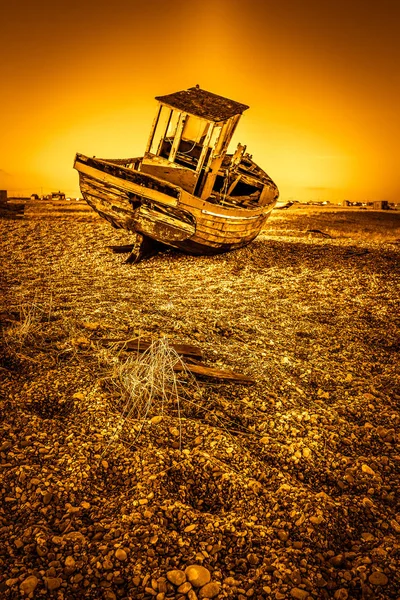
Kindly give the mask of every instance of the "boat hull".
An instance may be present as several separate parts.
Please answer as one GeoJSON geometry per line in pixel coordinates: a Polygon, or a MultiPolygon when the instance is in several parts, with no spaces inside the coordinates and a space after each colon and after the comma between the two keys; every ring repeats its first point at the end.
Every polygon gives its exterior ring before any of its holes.
{"type": "Polygon", "coordinates": [[[271,200],[268,204],[248,209],[237,207],[233,208],[203,200],[169,183],[120,164],[77,155],[74,167],[79,171],[81,192],[85,200],[97,213],[108,221],[115,227],[124,229],[192,254],[216,254],[242,247],[249,243],[259,234],[275,204],[274,189],[271,190],[271,200]]]}

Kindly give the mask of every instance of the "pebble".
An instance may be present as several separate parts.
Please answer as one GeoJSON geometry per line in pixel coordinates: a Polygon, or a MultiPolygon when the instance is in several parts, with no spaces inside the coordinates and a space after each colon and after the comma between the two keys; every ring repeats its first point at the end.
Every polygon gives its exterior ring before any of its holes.
{"type": "Polygon", "coordinates": [[[228,577],[224,579],[224,584],[231,587],[232,586],[238,586],[240,582],[232,577],[228,577]]]}
{"type": "Polygon", "coordinates": [[[185,569],[185,573],[188,580],[194,587],[201,587],[207,584],[211,579],[211,575],[209,570],[201,565],[194,564],[189,566],[185,569]]]}
{"type": "Polygon", "coordinates": [[[391,526],[394,530],[396,533],[400,533],[400,525],[397,521],[397,520],[394,519],[390,521],[391,526]]]}
{"type": "Polygon", "coordinates": [[[220,583],[218,582],[210,582],[203,586],[202,586],[199,592],[198,596],[200,599],[203,598],[213,598],[217,596],[219,594],[220,590],[220,583]]]}
{"type": "Polygon", "coordinates": [[[334,594],[334,599],[337,600],[347,600],[348,598],[348,593],[346,589],[345,588],[341,588],[337,590],[336,590],[334,594]]]}
{"type": "Polygon", "coordinates": [[[334,556],[329,559],[329,562],[332,566],[337,567],[341,566],[343,562],[343,555],[341,554],[339,554],[334,556]]]}
{"type": "Polygon", "coordinates": [[[150,420],[151,423],[156,425],[160,423],[163,419],[163,417],[162,415],[159,415],[152,417],[150,420]]]}
{"type": "Polygon", "coordinates": [[[369,465],[365,464],[366,463],[362,464],[361,468],[363,472],[369,475],[374,476],[376,475],[375,471],[368,466],[369,465]]]}
{"type": "Polygon", "coordinates": [[[168,580],[169,581],[176,586],[180,586],[181,585],[186,581],[186,577],[185,572],[181,571],[183,570],[174,569],[174,570],[169,571],[165,574],[168,580]]]}
{"type": "Polygon", "coordinates": [[[53,496],[53,494],[48,492],[43,495],[43,502],[46,506],[47,505],[50,503],[53,496]]]}
{"type": "Polygon", "coordinates": [[[180,593],[185,594],[191,589],[192,589],[192,586],[190,582],[186,581],[178,587],[177,591],[180,593]]]}
{"type": "Polygon", "coordinates": [[[388,579],[386,575],[383,573],[379,571],[375,571],[370,575],[368,579],[371,584],[374,585],[384,586],[388,583],[388,579]]]}
{"type": "Polygon", "coordinates": [[[74,568],[76,563],[74,557],[72,556],[67,556],[64,563],[66,567],[70,568],[74,568]]]}
{"type": "Polygon", "coordinates": [[[46,579],[45,577],[45,582],[46,588],[51,591],[52,591],[59,588],[60,587],[62,583],[62,579],[57,577],[47,577],[46,579]]]}
{"type": "Polygon", "coordinates": [[[279,530],[277,533],[278,537],[280,540],[285,542],[286,541],[289,539],[289,533],[283,530],[279,530]]]}
{"type": "Polygon", "coordinates": [[[297,600],[305,600],[309,597],[309,593],[306,590],[298,588],[292,588],[290,592],[291,596],[297,600]]]}
{"type": "Polygon", "coordinates": [[[32,594],[35,590],[39,582],[38,578],[37,577],[32,575],[23,580],[20,585],[20,589],[21,593],[28,595],[32,594]]]}
{"type": "Polygon", "coordinates": [[[127,553],[124,549],[118,548],[115,553],[116,558],[120,561],[124,561],[127,560],[127,553]]]}

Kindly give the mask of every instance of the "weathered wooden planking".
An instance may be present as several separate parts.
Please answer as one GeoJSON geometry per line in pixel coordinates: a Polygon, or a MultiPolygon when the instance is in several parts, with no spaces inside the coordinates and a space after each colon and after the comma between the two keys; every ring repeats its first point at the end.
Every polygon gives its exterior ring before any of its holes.
{"type": "Polygon", "coordinates": [[[179,218],[179,215],[172,214],[168,214],[159,210],[154,206],[147,206],[143,205],[139,208],[135,221],[138,230],[151,237],[154,237],[157,241],[171,242],[183,240],[191,237],[195,233],[196,229],[194,223],[186,222],[179,218]]]}
{"type": "MultiPolygon", "coordinates": [[[[115,175],[112,175],[97,168],[78,161],[75,161],[74,167],[81,173],[98,181],[115,186],[126,192],[130,192],[167,205],[173,206],[177,206],[178,202],[177,198],[168,195],[135,182],[124,179],[115,175]]],[[[147,174],[148,179],[152,177],[147,174]]],[[[132,173],[137,173],[136,171],[132,171],[132,173]]],[[[129,169],[124,170],[129,171],[129,169]]]]}
{"type": "Polygon", "coordinates": [[[255,380],[243,374],[208,366],[199,363],[193,364],[185,362],[175,364],[174,370],[180,372],[186,369],[193,374],[210,378],[242,383],[245,384],[255,383],[255,380]]]}

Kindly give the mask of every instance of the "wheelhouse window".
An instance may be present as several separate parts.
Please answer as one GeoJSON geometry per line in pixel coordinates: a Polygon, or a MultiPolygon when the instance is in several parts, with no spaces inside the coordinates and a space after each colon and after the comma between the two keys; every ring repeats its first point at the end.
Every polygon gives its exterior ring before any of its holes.
{"type": "Polygon", "coordinates": [[[176,129],[176,125],[178,121],[179,113],[177,113],[170,108],[165,106],[161,106],[158,114],[155,128],[153,134],[152,140],[150,145],[149,152],[154,155],[161,155],[162,147],[164,139],[168,134],[173,140],[174,134],[172,131],[175,121],[175,131],[176,129]],[[176,116],[176,119],[173,119],[173,112],[176,116]]]}
{"type": "Polygon", "coordinates": [[[192,170],[196,170],[200,158],[202,154],[204,144],[211,124],[206,120],[187,114],[182,131],[181,138],[178,145],[175,157],[174,162],[192,170]]]}

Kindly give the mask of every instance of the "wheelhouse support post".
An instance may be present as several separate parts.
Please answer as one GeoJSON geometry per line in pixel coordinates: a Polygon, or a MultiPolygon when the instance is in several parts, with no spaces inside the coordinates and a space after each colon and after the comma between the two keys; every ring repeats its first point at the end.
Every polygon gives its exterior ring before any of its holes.
{"type": "Polygon", "coordinates": [[[179,117],[179,119],[175,136],[171,149],[169,157],[170,163],[175,161],[176,154],[178,150],[182,135],[185,123],[187,118],[187,114],[182,112],[179,117]]]}
{"type": "Polygon", "coordinates": [[[150,133],[146,149],[146,154],[149,152],[152,144],[154,135],[157,127],[161,112],[162,108],[162,105],[160,104],[156,115],[153,121],[152,127],[150,133]]]}

